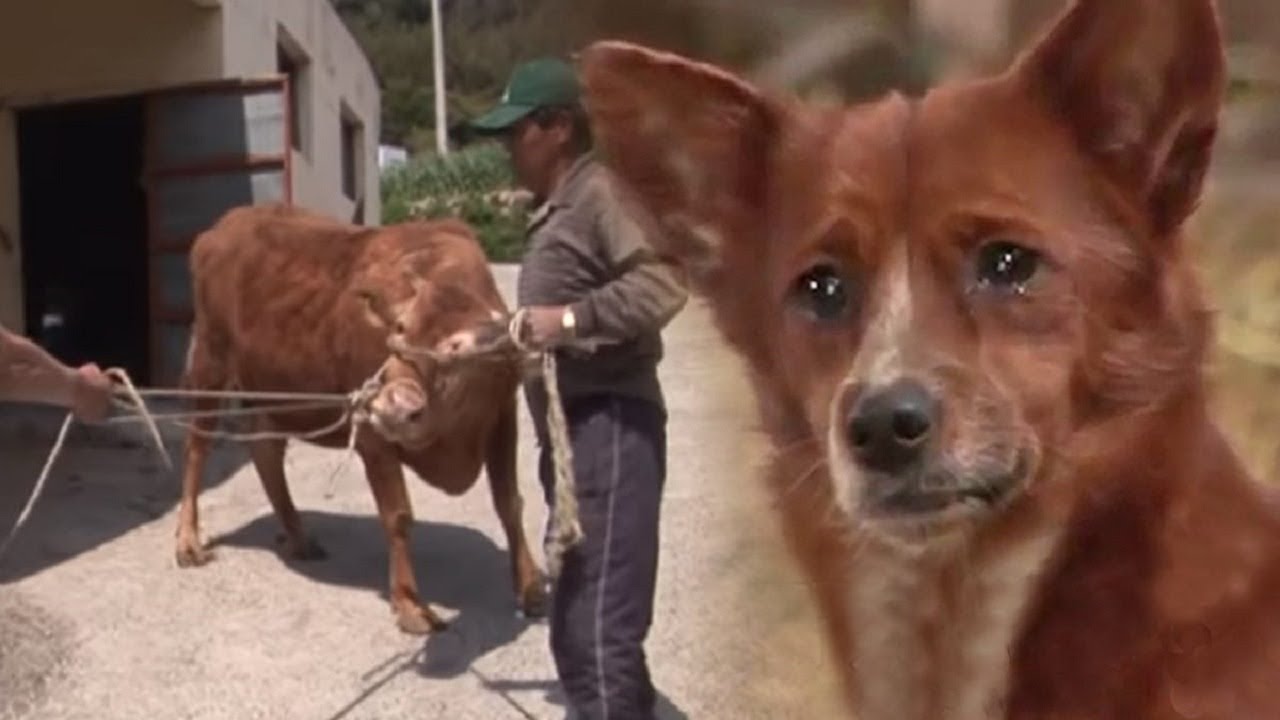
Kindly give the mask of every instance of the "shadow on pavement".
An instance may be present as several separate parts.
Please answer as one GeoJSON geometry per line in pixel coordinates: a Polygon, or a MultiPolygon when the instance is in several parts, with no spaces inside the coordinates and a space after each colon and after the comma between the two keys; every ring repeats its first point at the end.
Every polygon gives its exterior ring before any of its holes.
{"type": "MultiPolygon", "coordinates": [[[[420,651],[395,656],[368,676],[381,676],[330,720],[342,719],[393,678],[409,670],[434,679],[449,679],[471,672],[476,661],[496,649],[516,641],[532,623],[516,614],[516,595],[510,581],[508,552],[480,531],[451,524],[416,521],[410,531],[410,551],[423,601],[431,604],[449,620],[449,628],[427,635],[420,651]]],[[[328,552],[323,560],[299,561],[279,555],[284,566],[316,582],[371,590],[381,602],[388,602],[387,543],[379,518],[300,510],[304,531],[328,552]]],[[[234,531],[209,539],[208,547],[256,548],[278,553],[279,523],[269,511],[234,531]]]]}
{"type": "MultiPolygon", "coordinates": [[[[484,687],[499,694],[518,707],[517,703],[509,699],[510,693],[522,693],[532,691],[543,691],[545,700],[549,703],[567,709],[567,702],[557,680],[516,681],[485,678],[476,673],[484,687]]],[[[656,703],[655,716],[658,720],[688,720],[689,716],[681,710],[659,690],[656,703]]],[[[566,714],[567,719],[573,716],[566,714]]]]}
{"type": "MultiPolygon", "coordinates": [[[[457,612],[447,632],[428,636],[428,645],[439,636],[440,647],[427,658],[427,668],[432,677],[451,677],[463,673],[475,659],[518,638],[529,623],[516,615],[516,595],[511,583],[508,553],[479,530],[450,524],[416,521],[410,530],[410,557],[414,565],[420,597],[440,610],[447,619],[453,610],[457,612]]],[[[387,540],[378,517],[370,515],[348,515],[314,511],[299,511],[305,531],[328,552],[325,560],[299,561],[279,555],[283,564],[309,579],[326,584],[368,589],[377,595],[380,602],[388,602],[387,540]]],[[[280,525],[269,511],[237,529],[210,539],[208,545],[212,550],[220,546],[263,549],[277,554],[280,525]]]]}
{"type": "MultiPolygon", "coordinates": [[[[135,427],[73,425],[63,450],[52,466],[51,474],[28,519],[0,560],[0,584],[13,583],[100,547],[171,511],[179,501],[183,454],[183,435],[166,429],[163,436],[173,468],[167,469],[153,444],[135,427]]],[[[0,539],[8,536],[28,500],[57,437],[63,417],[61,412],[23,406],[6,406],[0,410],[0,539]]],[[[219,486],[245,465],[248,456],[236,446],[219,446],[206,464],[203,486],[205,491],[219,486]]],[[[156,547],[156,554],[172,558],[173,547],[156,547]]]]}

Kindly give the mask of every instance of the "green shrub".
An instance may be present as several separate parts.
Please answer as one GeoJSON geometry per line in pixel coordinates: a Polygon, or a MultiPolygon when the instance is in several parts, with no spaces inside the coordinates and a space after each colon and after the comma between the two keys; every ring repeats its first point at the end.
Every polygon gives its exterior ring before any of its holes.
{"type": "Polygon", "coordinates": [[[416,157],[404,165],[389,170],[382,177],[383,223],[391,224],[414,218],[458,217],[470,224],[476,231],[487,254],[492,262],[513,262],[519,259],[529,209],[508,197],[515,184],[506,151],[499,145],[488,143],[472,146],[447,156],[431,155],[416,157]]]}
{"type": "Polygon", "coordinates": [[[446,217],[460,217],[474,228],[485,251],[491,262],[515,262],[519,260],[525,231],[527,214],[521,208],[509,207],[483,196],[475,195],[464,195],[457,199],[441,198],[428,198],[417,203],[410,209],[409,217],[433,218],[446,217]]]}

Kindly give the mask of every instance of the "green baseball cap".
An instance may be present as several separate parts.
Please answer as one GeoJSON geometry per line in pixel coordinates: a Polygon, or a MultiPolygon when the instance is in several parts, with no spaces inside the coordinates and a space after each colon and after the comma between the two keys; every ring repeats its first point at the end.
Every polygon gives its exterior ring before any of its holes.
{"type": "Polygon", "coordinates": [[[499,103],[487,113],[472,121],[470,125],[479,130],[489,132],[504,131],[536,109],[551,106],[571,106],[579,103],[580,91],[574,68],[568,62],[555,58],[542,58],[527,62],[516,67],[499,103]]]}

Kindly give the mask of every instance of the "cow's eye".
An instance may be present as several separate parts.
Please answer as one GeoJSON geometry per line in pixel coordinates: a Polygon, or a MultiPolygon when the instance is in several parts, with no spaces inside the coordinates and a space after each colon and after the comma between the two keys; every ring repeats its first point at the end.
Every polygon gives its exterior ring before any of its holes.
{"type": "Polygon", "coordinates": [[[1039,252],[1006,240],[996,240],[984,244],[978,250],[975,260],[975,279],[979,289],[1006,293],[1023,294],[1039,272],[1042,262],[1042,257],[1039,252]]]}
{"type": "Polygon", "coordinates": [[[821,263],[810,268],[796,279],[791,290],[792,299],[799,307],[818,321],[828,322],[842,319],[849,310],[850,295],[847,281],[833,264],[821,263]]]}

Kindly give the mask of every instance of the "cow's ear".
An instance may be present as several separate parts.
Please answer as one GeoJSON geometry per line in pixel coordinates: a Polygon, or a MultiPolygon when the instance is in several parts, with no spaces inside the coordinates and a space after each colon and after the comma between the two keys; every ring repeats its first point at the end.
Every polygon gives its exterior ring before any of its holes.
{"type": "Polygon", "coordinates": [[[783,110],[740,79],[715,67],[624,42],[604,41],[590,45],[577,59],[584,101],[599,155],[618,182],[620,195],[638,211],[638,219],[655,231],[650,238],[657,251],[686,265],[695,283],[723,264],[726,254],[749,251],[745,246],[758,232],[770,161],[783,110]]]}
{"type": "Polygon", "coordinates": [[[397,315],[383,293],[378,288],[366,287],[357,288],[354,292],[362,304],[366,321],[372,326],[381,330],[390,331],[397,327],[398,322],[397,315]]]}
{"type": "Polygon", "coordinates": [[[1209,164],[1225,87],[1225,60],[1222,36],[1214,0],[1075,0],[1030,50],[1016,63],[1012,73],[1071,128],[1083,151],[1093,157],[1149,213],[1155,233],[1167,233],[1177,228],[1196,206],[1209,164]]]}
{"type": "Polygon", "coordinates": [[[401,273],[406,280],[417,279],[424,279],[430,276],[433,271],[438,269],[444,261],[441,253],[429,249],[411,252],[403,256],[400,262],[401,273]]]}

